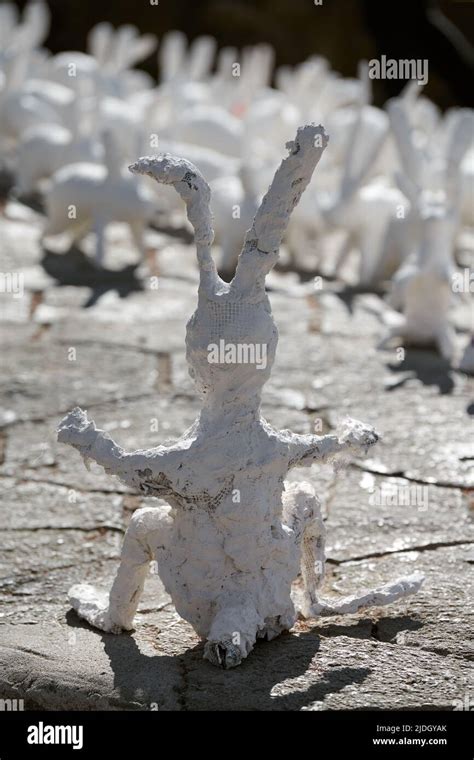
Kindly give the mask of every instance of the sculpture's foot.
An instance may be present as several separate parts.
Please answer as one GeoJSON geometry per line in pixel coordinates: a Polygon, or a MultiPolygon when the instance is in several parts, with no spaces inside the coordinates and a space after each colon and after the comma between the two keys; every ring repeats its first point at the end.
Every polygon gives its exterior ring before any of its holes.
{"type": "Polygon", "coordinates": [[[293,615],[287,615],[285,619],[280,616],[266,620],[263,628],[257,632],[257,639],[265,639],[270,641],[277,637],[282,633],[288,631],[293,625],[295,616],[293,615]]]}
{"type": "Polygon", "coordinates": [[[424,575],[416,572],[411,575],[400,578],[396,581],[363,593],[346,597],[333,601],[326,601],[321,599],[311,605],[302,613],[305,618],[346,614],[353,614],[368,608],[388,605],[415,593],[419,590],[424,581],[424,575]]]}
{"type": "Polygon", "coordinates": [[[68,597],[72,607],[76,612],[79,617],[85,620],[94,627],[100,630],[115,634],[119,634],[126,630],[133,630],[133,626],[127,624],[123,621],[117,621],[112,619],[109,610],[109,597],[108,593],[101,591],[90,585],[86,584],[78,584],[71,587],[68,593],[68,597]]]}
{"type": "Polygon", "coordinates": [[[217,641],[207,641],[204,650],[204,659],[206,659],[214,665],[226,669],[238,666],[247,655],[242,650],[240,645],[235,644],[230,640],[217,641]]]}

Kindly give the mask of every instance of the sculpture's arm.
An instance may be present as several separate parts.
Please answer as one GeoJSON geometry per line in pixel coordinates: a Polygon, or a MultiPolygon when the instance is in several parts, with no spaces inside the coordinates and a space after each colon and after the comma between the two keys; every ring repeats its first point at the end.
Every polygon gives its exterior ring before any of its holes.
{"type": "Polygon", "coordinates": [[[117,476],[126,484],[139,490],[152,493],[157,496],[166,495],[171,491],[170,481],[165,471],[170,468],[167,459],[168,448],[162,447],[145,451],[127,452],[114,442],[109,434],[96,428],[95,422],[88,420],[87,414],[77,406],[63,418],[58,429],[58,441],[72,446],[78,450],[87,465],[90,460],[97,462],[106,472],[117,476]]]}
{"type": "Polygon", "coordinates": [[[287,442],[289,449],[289,467],[310,465],[317,461],[326,462],[341,456],[365,454],[380,438],[372,427],[355,420],[349,419],[345,422],[343,431],[340,436],[334,435],[319,436],[315,435],[298,435],[285,430],[281,433],[287,433],[287,442]]]}

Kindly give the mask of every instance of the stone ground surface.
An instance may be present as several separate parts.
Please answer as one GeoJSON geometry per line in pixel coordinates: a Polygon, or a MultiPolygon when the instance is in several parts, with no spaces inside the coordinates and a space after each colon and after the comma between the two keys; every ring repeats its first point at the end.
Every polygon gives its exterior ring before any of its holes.
{"type": "MultiPolygon", "coordinates": [[[[69,586],[82,580],[108,588],[116,568],[123,534],[132,511],[147,502],[94,466],[88,473],[75,450],[56,444],[55,429],[64,412],[79,404],[126,449],[151,446],[181,434],[194,418],[199,405],[185,363],[183,344],[186,321],[195,306],[197,277],[192,248],[178,237],[150,232],[150,244],[158,251],[150,266],[157,281],[132,274],[135,255],[122,228],[110,230],[110,274],[98,277],[81,251],[64,255],[39,247],[41,218],[25,206],[10,203],[0,221],[0,270],[24,273],[25,295],[1,294],[0,466],[1,502],[0,545],[0,698],[24,698],[26,709],[226,710],[451,709],[467,696],[473,704],[474,504],[473,385],[467,376],[452,370],[430,351],[408,351],[401,362],[394,351],[376,351],[382,328],[372,309],[376,296],[345,292],[342,297],[330,281],[318,295],[291,274],[271,274],[271,301],[280,332],[278,359],[266,390],[263,413],[271,424],[300,432],[329,431],[347,414],[374,424],[384,437],[369,459],[350,463],[345,471],[336,473],[328,466],[294,472],[293,478],[311,480],[325,501],[329,561],[325,593],[335,596],[379,584],[416,569],[425,572],[426,582],[417,597],[357,615],[302,622],[273,642],[259,643],[250,657],[237,670],[221,671],[202,660],[203,648],[190,626],[178,617],[157,576],[150,573],[133,634],[118,637],[93,631],[69,611],[66,594],[69,586]],[[378,497],[389,484],[397,486],[397,504],[381,502],[378,497]]],[[[461,305],[456,313],[460,342],[465,341],[466,307],[461,305]]]]}

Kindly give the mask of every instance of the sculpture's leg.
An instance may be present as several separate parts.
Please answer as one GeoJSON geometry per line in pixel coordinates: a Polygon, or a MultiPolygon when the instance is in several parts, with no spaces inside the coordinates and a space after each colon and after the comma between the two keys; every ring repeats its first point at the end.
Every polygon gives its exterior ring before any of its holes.
{"type": "Polygon", "coordinates": [[[88,220],[83,223],[75,225],[72,229],[70,235],[70,247],[78,246],[90,230],[90,220],[88,220]]]}
{"type": "Polygon", "coordinates": [[[105,232],[107,221],[101,217],[97,217],[94,221],[93,230],[96,235],[96,250],[95,254],[94,261],[97,267],[102,268],[105,252],[105,232]]]}
{"type": "Polygon", "coordinates": [[[259,628],[262,628],[263,622],[255,607],[247,594],[241,592],[231,593],[222,596],[218,603],[216,615],[213,621],[204,650],[204,658],[208,660],[213,664],[227,669],[239,665],[243,659],[247,657],[254,646],[259,628]]]}
{"type": "Polygon", "coordinates": [[[325,554],[324,527],[319,503],[310,484],[305,482],[286,486],[283,499],[285,522],[294,529],[296,542],[301,542],[301,569],[303,578],[304,592],[298,610],[306,618],[342,614],[351,614],[368,607],[385,605],[414,593],[419,589],[423,581],[423,576],[419,574],[399,578],[394,582],[360,594],[342,598],[335,601],[318,598],[317,590],[324,577],[325,554]]]}
{"type": "Polygon", "coordinates": [[[301,601],[303,614],[308,609],[317,601],[316,592],[324,576],[325,566],[325,532],[320,503],[315,494],[313,487],[307,482],[287,484],[283,499],[284,507],[284,522],[294,530],[296,543],[301,547],[301,571],[303,583],[303,597],[301,601]]]}
{"type": "Polygon", "coordinates": [[[390,345],[395,338],[401,339],[403,336],[402,324],[398,325],[393,325],[389,326],[387,330],[385,335],[377,345],[377,350],[383,350],[390,347],[390,345]]]}
{"type": "Polygon", "coordinates": [[[371,287],[375,284],[374,280],[377,267],[383,267],[384,262],[383,258],[386,254],[386,243],[385,238],[386,234],[384,226],[376,223],[370,227],[367,233],[360,242],[360,253],[359,284],[365,287],[371,287]]]}
{"type": "Polygon", "coordinates": [[[172,519],[160,508],[146,508],[135,511],[125,534],[120,563],[109,596],[87,584],[80,584],[72,587],[68,594],[71,605],[79,616],[97,628],[114,633],[133,629],[133,620],[149,569],[149,563],[154,557],[156,547],[162,543],[172,519]]]}
{"type": "Polygon", "coordinates": [[[355,246],[355,242],[352,235],[348,233],[344,238],[340,245],[336,255],[336,257],[333,268],[333,272],[336,277],[339,274],[349,255],[355,246]]]}
{"type": "Polygon", "coordinates": [[[303,534],[301,548],[301,569],[304,591],[304,602],[305,606],[314,604],[317,599],[316,592],[323,579],[325,571],[325,530],[319,502],[314,499],[315,509],[313,516],[307,520],[303,534]]]}
{"type": "Polygon", "coordinates": [[[144,242],[144,223],[141,221],[137,221],[129,223],[129,227],[133,242],[135,246],[139,252],[141,256],[142,260],[145,260],[146,254],[146,250],[144,242]]]}
{"type": "Polygon", "coordinates": [[[436,343],[442,357],[448,361],[452,360],[455,350],[455,335],[450,325],[446,325],[441,328],[436,336],[436,343]]]}
{"type": "Polygon", "coordinates": [[[67,233],[69,237],[69,243],[71,247],[81,241],[90,230],[90,220],[82,222],[76,221],[71,221],[67,224],[63,224],[63,219],[50,223],[43,231],[40,238],[40,244],[45,246],[46,238],[67,233]]]}

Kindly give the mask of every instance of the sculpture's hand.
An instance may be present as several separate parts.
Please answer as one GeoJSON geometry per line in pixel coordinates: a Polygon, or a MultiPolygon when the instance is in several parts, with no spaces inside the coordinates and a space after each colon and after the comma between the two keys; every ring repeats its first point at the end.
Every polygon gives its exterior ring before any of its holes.
{"type": "Polygon", "coordinates": [[[58,429],[58,441],[72,446],[78,449],[85,454],[87,450],[91,450],[96,440],[98,433],[94,422],[88,420],[86,412],[85,412],[77,406],[63,418],[58,429]]]}
{"type": "Polygon", "coordinates": [[[375,431],[373,427],[356,420],[350,419],[345,421],[345,430],[339,440],[342,445],[356,454],[362,453],[367,454],[368,449],[372,446],[379,440],[379,436],[375,431]]]}
{"type": "Polygon", "coordinates": [[[379,436],[372,427],[356,420],[348,419],[344,422],[343,430],[341,436],[333,435],[318,436],[314,435],[300,435],[292,434],[288,431],[280,431],[286,437],[290,453],[289,466],[308,465],[318,461],[325,462],[350,453],[358,455],[367,453],[368,449],[379,440],[379,436]]]}

